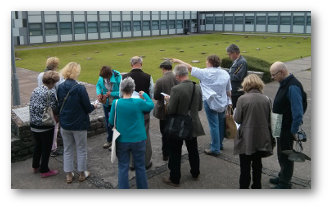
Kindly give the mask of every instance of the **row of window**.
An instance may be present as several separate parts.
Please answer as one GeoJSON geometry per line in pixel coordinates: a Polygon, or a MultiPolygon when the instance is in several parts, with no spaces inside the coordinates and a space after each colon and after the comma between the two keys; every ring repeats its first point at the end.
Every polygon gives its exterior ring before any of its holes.
{"type": "MultiPolygon", "coordinates": [[[[175,28],[179,29],[183,29],[183,20],[177,20],[175,25],[175,20],[171,20],[167,21],[164,20],[160,21],[141,21],[134,21],[132,26],[130,21],[123,21],[121,26],[121,22],[115,21],[111,23],[111,32],[131,31],[131,27],[133,27],[133,31],[141,31],[141,30],[145,31],[154,30],[158,30],[175,29],[175,28]]],[[[99,29],[97,23],[98,22],[87,22],[87,32],[90,33],[106,32],[110,32],[110,26],[109,22],[100,22],[99,29]]],[[[42,36],[42,23],[30,23],[29,28],[30,36],[42,36]]],[[[72,34],[72,22],[59,22],[59,30],[61,35],[72,34]]],[[[45,23],[45,35],[58,35],[57,28],[57,23],[45,23]]],[[[73,25],[75,34],[82,34],[86,33],[85,22],[75,22],[73,25]]]]}
{"type": "MultiPolygon", "coordinates": [[[[265,25],[266,23],[266,16],[256,16],[256,18],[253,16],[245,16],[245,20],[243,16],[234,16],[236,17],[230,16],[224,16],[226,17],[218,16],[214,16],[216,17],[210,16],[212,17],[206,17],[206,24],[213,24],[213,22],[216,24],[246,24],[250,24],[254,25],[255,23],[258,25],[265,25]]],[[[284,25],[291,25],[291,16],[268,16],[268,25],[279,25],[277,24],[284,25]]],[[[293,16],[293,25],[305,25],[305,16],[293,16]]],[[[311,25],[311,17],[307,15],[307,25],[311,25]]]]}

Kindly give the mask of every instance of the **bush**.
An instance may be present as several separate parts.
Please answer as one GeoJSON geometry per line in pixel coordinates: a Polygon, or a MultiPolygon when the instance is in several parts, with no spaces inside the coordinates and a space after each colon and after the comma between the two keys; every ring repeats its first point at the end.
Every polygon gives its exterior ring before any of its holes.
{"type": "MultiPolygon", "coordinates": [[[[264,72],[264,74],[262,79],[265,83],[272,82],[270,74],[269,69],[271,65],[270,63],[261,59],[253,57],[248,56],[244,56],[244,57],[247,61],[248,69],[250,71],[257,71],[264,72]]],[[[227,58],[223,58],[221,63],[221,67],[226,68],[230,68],[232,64],[232,62],[229,58],[225,57],[227,58]]]]}

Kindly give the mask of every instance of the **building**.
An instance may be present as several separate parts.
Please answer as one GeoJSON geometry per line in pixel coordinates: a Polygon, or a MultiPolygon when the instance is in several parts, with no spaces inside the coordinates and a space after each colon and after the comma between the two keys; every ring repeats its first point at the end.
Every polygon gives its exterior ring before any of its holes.
{"type": "Polygon", "coordinates": [[[218,31],[225,32],[293,33],[311,34],[311,11],[275,11],[259,11],[255,12],[247,11],[149,11],[14,11],[12,14],[13,36],[15,45],[24,45],[72,41],[95,40],[121,38],[152,36],[191,33],[214,32],[218,31]]]}

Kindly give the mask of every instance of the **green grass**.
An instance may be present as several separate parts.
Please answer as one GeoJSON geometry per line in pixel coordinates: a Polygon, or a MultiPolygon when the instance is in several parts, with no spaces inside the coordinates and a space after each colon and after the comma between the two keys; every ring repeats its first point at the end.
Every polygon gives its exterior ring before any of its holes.
{"type": "Polygon", "coordinates": [[[153,76],[154,82],[162,76],[159,66],[163,58],[175,57],[187,62],[194,60],[200,60],[200,63],[191,65],[205,68],[205,60],[208,55],[217,54],[222,59],[226,57],[226,47],[232,43],[237,44],[240,48],[243,56],[248,56],[256,58],[272,63],[278,60],[283,62],[311,55],[311,38],[305,39],[301,37],[288,37],[284,39],[277,37],[249,36],[223,35],[219,33],[214,34],[185,36],[162,39],[146,40],[139,40],[128,42],[116,42],[90,45],[36,49],[21,51],[16,51],[16,56],[22,59],[16,61],[16,66],[40,72],[44,70],[47,57],[52,56],[56,56],[60,58],[60,68],[70,61],[74,61],[80,63],[82,67],[81,74],[79,78],[80,81],[96,84],[100,68],[104,65],[108,65],[121,72],[126,72],[130,71],[130,65],[129,61],[132,56],[145,56],[143,64],[143,70],[153,76]],[[118,56],[119,52],[124,55],[118,56]],[[185,52],[178,52],[183,49],[185,52]],[[260,51],[255,49],[260,47],[260,51]],[[206,54],[201,54],[201,52],[206,52],[206,54]],[[86,59],[91,56],[91,60],[86,59]],[[266,48],[271,46],[271,49],[266,48]],[[166,51],[159,51],[163,49],[166,51]]]}

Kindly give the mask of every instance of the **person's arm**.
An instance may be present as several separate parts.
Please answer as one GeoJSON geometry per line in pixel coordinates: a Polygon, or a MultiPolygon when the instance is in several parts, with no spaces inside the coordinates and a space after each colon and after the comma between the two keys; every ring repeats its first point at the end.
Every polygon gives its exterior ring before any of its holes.
{"type": "Polygon", "coordinates": [[[142,91],[139,92],[140,98],[142,95],[145,100],[140,100],[138,101],[142,101],[141,110],[144,112],[149,112],[154,108],[154,104],[152,100],[148,95],[148,94],[142,91]]]}
{"type": "Polygon", "coordinates": [[[302,124],[303,118],[303,112],[302,95],[301,91],[299,87],[294,85],[289,86],[288,97],[290,101],[292,115],[292,119],[291,132],[293,135],[297,133],[300,125],[302,124]]]}
{"type": "Polygon", "coordinates": [[[100,76],[96,85],[96,92],[97,96],[101,94],[102,92],[103,80],[100,76]]]}
{"type": "Polygon", "coordinates": [[[177,63],[186,65],[190,73],[192,69],[192,66],[189,64],[179,59],[172,58],[171,61],[172,59],[173,63],[177,63]]]}
{"type": "Polygon", "coordinates": [[[122,80],[122,76],[119,74],[118,80],[120,81],[115,83],[117,86],[118,84],[118,91],[111,91],[110,96],[115,97],[119,97],[120,96],[119,89],[120,84],[122,80]]]}
{"type": "Polygon", "coordinates": [[[150,98],[152,99],[154,96],[154,85],[153,80],[151,75],[150,78],[150,83],[149,88],[150,98]]]}
{"type": "Polygon", "coordinates": [[[57,91],[53,90],[52,91],[50,94],[50,105],[52,109],[54,114],[57,115],[59,114],[58,107],[58,101],[56,96],[56,92],[57,91]]]}
{"type": "MultiPolygon", "coordinates": [[[[112,126],[114,126],[114,116],[116,108],[115,105],[116,101],[119,102],[117,100],[113,100],[111,109],[109,117],[109,124],[112,126]]],[[[118,106],[118,103],[117,104],[118,106]]]]}
{"type": "Polygon", "coordinates": [[[173,88],[171,90],[169,102],[167,106],[167,114],[176,114],[177,106],[179,103],[179,96],[177,92],[176,94],[176,90],[177,89],[173,88]]]}
{"type": "Polygon", "coordinates": [[[95,108],[95,106],[90,103],[90,100],[86,89],[85,86],[81,85],[80,85],[78,90],[80,91],[79,95],[80,101],[84,110],[87,114],[91,113],[95,108]]]}
{"type": "Polygon", "coordinates": [[[243,119],[242,118],[242,106],[241,99],[238,99],[236,106],[234,115],[234,119],[237,124],[241,124],[243,119]]]}
{"type": "Polygon", "coordinates": [[[228,105],[232,105],[231,92],[232,89],[230,80],[229,79],[226,87],[227,95],[227,103],[228,105]]]}
{"type": "Polygon", "coordinates": [[[39,87],[43,84],[42,81],[44,73],[45,72],[41,72],[38,76],[37,80],[38,84],[38,88],[39,87]]]}
{"type": "Polygon", "coordinates": [[[231,81],[241,81],[239,82],[243,81],[243,80],[247,73],[247,63],[244,61],[242,61],[237,63],[237,68],[230,73],[230,77],[231,81]]]}

